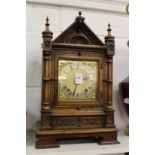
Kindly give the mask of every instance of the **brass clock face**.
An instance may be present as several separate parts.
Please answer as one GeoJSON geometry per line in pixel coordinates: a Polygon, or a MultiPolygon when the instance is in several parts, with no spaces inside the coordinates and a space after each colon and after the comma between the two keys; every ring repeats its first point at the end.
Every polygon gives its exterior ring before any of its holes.
{"type": "Polygon", "coordinates": [[[59,65],[58,76],[58,99],[59,101],[72,100],[94,100],[97,98],[96,93],[98,78],[98,63],[95,61],[77,61],[63,60],[59,60],[58,67],[59,65]]]}

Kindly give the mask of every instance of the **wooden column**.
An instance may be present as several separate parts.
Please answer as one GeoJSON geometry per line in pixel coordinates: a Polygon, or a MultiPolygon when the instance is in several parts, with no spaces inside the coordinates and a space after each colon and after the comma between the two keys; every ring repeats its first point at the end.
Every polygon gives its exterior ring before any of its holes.
{"type": "Polygon", "coordinates": [[[42,98],[41,115],[41,126],[40,130],[44,130],[47,129],[47,130],[51,128],[50,123],[50,111],[49,111],[51,107],[51,97],[50,99],[51,91],[51,58],[51,42],[53,35],[53,33],[49,30],[49,26],[50,24],[48,22],[49,20],[47,16],[45,27],[46,25],[45,31],[42,32],[43,42],[43,50],[42,73],[42,98]]]}
{"type": "Polygon", "coordinates": [[[106,108],[108,109],[112,109],[112,90],[113,92],[112,85],[112,66],[113,68],[112,61],[113,61],[112,57],[108,57],[107,62],[107,104],[106,108]]]}
{"type": "Polygon", "coordinates": [[[106,127],[115,127],[114,122],[114,113],[112,101],[113,91],[113,87],[112,83],[113,79],[113,57],[115,50],[115,45],[114,38],[111,34],[111,31],[110,24],[108,24],[108,30],[107,28],[108,34],[105,38],[105,42],[107,49],[107,102],[105,111],[106,113],[106,127]]]}
{"type": "Polygon", "coordinates": [[[43,60],[42,77],[42,110],[46,110],[50,109],[50,87],[51,73],[51,69],[50,71],[51,65],[51,42],[53,33],[49,30],[49,26],[50,24],[48,22],[48,18],[47,16],[45,27],[46,25],[46,27],[45,31],[42,32],[43,42],[43,60]]]}

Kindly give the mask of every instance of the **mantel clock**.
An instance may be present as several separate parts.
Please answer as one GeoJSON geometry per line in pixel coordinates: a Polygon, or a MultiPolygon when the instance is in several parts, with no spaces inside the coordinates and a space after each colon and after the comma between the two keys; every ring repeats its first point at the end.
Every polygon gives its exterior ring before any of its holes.
{"type": "Polygon", "coordinates": [[[42,32],[43,38],[43,59],[42,82],[42,91],[41,114],[41,120],[40,127],[36,134],[37,139],[36,144],[36,148],[46,148],[59,147],[58,140],[64,138],[93,137],[100,144],[111,144],[118,143],[117,138],[117,130],[114,124],[114,112],[112,104],[112,71],[113,57],[115,49],[114,42],[114,38],[111,34],[110,24],[108,24],[108,33],[105,38],[105,42],[104,44],[84,22],[85,18],[81,16],[81,11],[72,24],[53,41],[52,40],[53,33],[49,30],[49,21],[47,17],[46,22],[46,29],[42,32]]]}

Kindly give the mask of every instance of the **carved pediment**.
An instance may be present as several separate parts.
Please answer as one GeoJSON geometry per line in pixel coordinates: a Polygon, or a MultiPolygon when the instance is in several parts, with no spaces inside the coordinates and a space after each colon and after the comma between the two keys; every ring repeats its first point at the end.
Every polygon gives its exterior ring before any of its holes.
{"type": "Polygon", "coordinates": [[[77,17],[76,18],[74,22],[64,31],[52,42],[56,43],[60,43],[77,44],[83,44],[100,45],[104,45],[104,44],[94,33],[87,25],[84,21],[85,19],[85,18],[81,16],[81,12],[79,12],[79,16],[77,17]]]}

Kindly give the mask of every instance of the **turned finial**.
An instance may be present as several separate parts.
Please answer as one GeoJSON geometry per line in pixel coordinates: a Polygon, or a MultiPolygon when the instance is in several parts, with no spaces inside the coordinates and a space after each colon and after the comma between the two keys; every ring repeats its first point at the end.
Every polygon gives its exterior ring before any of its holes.
{"type": "Polygon", "coordinates": [[[49,19],[47,15],[46,21],[48,24],[49,19]]]}
{"type": "Polygon", "coordinates": [[[111,27],[110,23],[108,23],[108,27],[107,32],[108,30],[108,36],[111,36],[111,27]]]}
{"type": "Polygon", "coordinates": [[[82,16],[82,12],[80,11],[78,12],[79,16],[76,17],[75,21],[80,23],[84,22],[85,18],[83,17],[82,16]]]}
{"type": "Polygon", "coordinates": [[[82,14],[81,10],[80,12],[79,10],[79,16],[83,15],[82,14]]]}
{"type": "Polygon", "coordinates": [[[45,23],[46,28],[45,31],[49,32],[50,31],[49,28],[50,24],[49,23],[49,18],[47,16],[46,21],[46,25],[45,23]]]}

